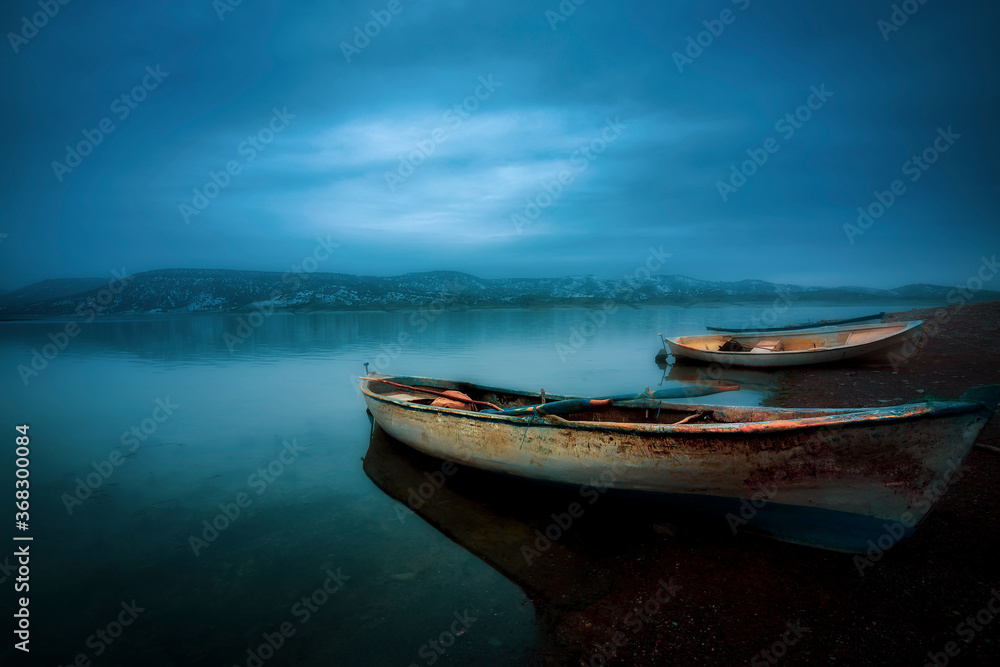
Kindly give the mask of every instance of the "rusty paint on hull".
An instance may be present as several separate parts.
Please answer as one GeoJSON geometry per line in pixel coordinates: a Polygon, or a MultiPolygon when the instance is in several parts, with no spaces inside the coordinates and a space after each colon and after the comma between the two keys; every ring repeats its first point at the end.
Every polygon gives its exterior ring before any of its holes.
{"type": "MultiPolygon", "coordinates": [[[[386,396],[379,383],[362,382],[364,397],[375,420],[388,434],[426,454],[516,476],[571,485],[593,484],[597,480],[613,489],[729,501],[751,498],[766,489],[772,511],[809,509],[862,519],[864,524],[883,521],[900,522],[912,529],[925,517],[972,446],[1000,397],[1000,386],[971,389],[962,399],[873,409],[805,410],[681,405],[639,400],[612,411],[572,415],[569,419],[505,416],[434,407],[386,396]],[[711,413],[713,422],[674,424],[668,422],[696,412],[711,413]],[[658,422],[642,415],[664,415],[658,422]]],[[[458,389],[474,397],[527,403],[535,399],[525,394],[421,378],[393,378],[400,382],[458,389]]],[[[844,547],[808,540],[811,545],[850,551],[859,545],[844,547]]]]}

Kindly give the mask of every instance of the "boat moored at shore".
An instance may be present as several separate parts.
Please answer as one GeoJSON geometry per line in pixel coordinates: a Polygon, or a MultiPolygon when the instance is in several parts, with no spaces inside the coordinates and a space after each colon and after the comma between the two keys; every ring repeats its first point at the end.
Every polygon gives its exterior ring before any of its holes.
{"type": "Polygon", "coordinates": [[[905,360],[915,352],[923,331],[923,321],[841,326],[777,333],[715,334],[683,336],[664,339],[664,349],[657,354],[657,359],[665,358],[667,347],[678,361],[701,363],[717,363],[727,367],[776,368],[842,362],[872,362],[891,363],[905,360]]]}
{"type": "Polygon", "coordinates": [[[602,478],[612,491],[644,495],[716,515],[737,514],[745,501],[766,499],[745,526],[785,541],[852,553],[862,553],[888,529],[898,533],[897,541],[911,534],[939,498],[1000,401],[1000,386],[972,388],[960,400],[932,400],[889,407],[846,409],[795,409],[676,404],[642,398],[594,407],[579,413],[558,415],[518,414],[431,405],[434,397],[423,390],[457,392],[500,409],[584,398],[571,396],[539,395],[473,384],[426,378],[370,375],[362,378],[361,391],[374,420],[391,436],[425,454],[498,473],[558,484],[585,485],[602,478]]]}

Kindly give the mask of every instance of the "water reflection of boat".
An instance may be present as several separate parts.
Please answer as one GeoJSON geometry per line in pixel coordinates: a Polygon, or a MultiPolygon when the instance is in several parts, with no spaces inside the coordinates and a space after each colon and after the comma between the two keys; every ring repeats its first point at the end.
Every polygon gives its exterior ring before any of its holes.
{"type": "Polygon", "coordinates": [[[865,552],[870,539],[880,536],[887,521],[900,522],[900,537],[909,536],[930,510],[966,455],[997,404],[1000,387],[971,388],[961,399],[876,408],[842,409],[796,409],[668,404],[645,400],[585,413],[539,419],[432,405],[422,387],[458,391],[475,400],[506,406],[524,405],[540,400],[528,394],[427,378],[394,377],[395,387],[379,376],[365,376],[361,388],[374,420],[391,435],[423,453],[453,461],[466,460],[477,468],[538,480],[577,486],[609,473],[608,486],[618,491],[642,493],[724,516],[738,512],[747,501],[767,499],[746,521],[756,529],[782,540],[853,553],[865,552]]]}
{"type": "Polygon", "coordinates": [[[546,605],[551,602],[571,605],[600,598],[608,592],[608,580],[591,575],[598,569],[597,563],[583,551],[572,548],[571,530],[578,530],[579,526],[557,527],[558,535],[551,529],[553,508],[556,515],[566,514],[572,502],[587,503],[579,493],[537,485],[452,464],[420,453],[389,436],[375,424],[363,465],[364,472],[382,491],[403,505],[398,512],[413,512],[445,535],[504,575],[528,593],[540,615],[544,615],[546,605]]]}
{"type": "Polygon", "coordinates": [[[669,381],[683,383],[714,381],[738,385],[743,390],[747,390],[765,392],[773,389],[776,377],[773,372],[743,368],[726,368],[719,366],[714,366],[679,364],[668,365],[662,364],[664,371],[663,381],[669,381]]]}
{"type": "MultiPolygon", "coordinates": [[[[585,487],[567,488],[537,484],[460,465],[449,468],[444,461],[420,453],[388,435],[376,423],[363,462],[364,472],[379,489],[399,503],[396,514],[411,512],[521,588],[534,605],[540,631],[539,654],[560,659],[536,664],[578,664],[565,661],[568,654],[592,664],[594,649],[590,633],[610,637],[622,629],[630,639],[642,625],[623,624],[622,617],[637,619],[633,598],[623,602],[616,597],[623,587],[657,588],[661,579],[673,583],[674,571],[656,567],[656,556],[705,562],[735,543],[725,522],[693,514],[678,515],[668,507],[611,496],[601,480],[585,487]]],[[[734,569],[746,565],[746,556],[737,550],[727,553],[740,555],[734,569]]]]}

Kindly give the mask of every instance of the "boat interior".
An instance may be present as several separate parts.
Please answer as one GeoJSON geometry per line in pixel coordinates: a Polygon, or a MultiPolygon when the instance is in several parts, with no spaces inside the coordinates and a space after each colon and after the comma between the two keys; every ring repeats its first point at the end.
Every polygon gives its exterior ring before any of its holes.
{"type": "MultiPolygon", "coordinates": [[[[651,424],[711,424],[763,422],[842,413],[846,410],[810,410],[806,413],[787,409],[773,409],[756,406],[711,406],[682,404],[650,399],[629,400],[627,405],[610,405],[585,411],[559,414],[554,418],[569,421],[612,423],[651,424]]],[[[452,393],[447,400],[436,394],[459,391],[465,398],[490,404],[500,409],[533,406],[574,397],[547,395],[542,391],[532,394],[498,390],[465,383],[437,383],[433,385],[415,382],[406,388],[372,380],[368,385],[369,391],[380,396],[398,401],[447,409],[476,412],[491,409],[487,406],[464,403],[452,393]]],[[[396,383],[405,384],[409,378],[392,378],[396,383]]]]}
{"type": "Polygon", "coordinates": [[[677,338],[676,342],[689,348],[708,351],[762,353],[819,350],[837,347],[859,345],[882,339],[903,331],[909,324],[905,323],[880,325],[835,331],[798,333],[794,332],[737,335],[725,334],[717,334],[701,336],[688,336],[677,338]]]}

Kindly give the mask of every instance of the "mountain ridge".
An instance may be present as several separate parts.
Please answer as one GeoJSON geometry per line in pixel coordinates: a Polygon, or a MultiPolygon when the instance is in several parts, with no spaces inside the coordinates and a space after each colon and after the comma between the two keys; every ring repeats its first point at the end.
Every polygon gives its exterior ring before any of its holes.
{"type": "MultiPolygon", "coordinates": [[[[348,310],[398,310],[430,306],[457,309],[512,307],[549,307],[598,305],[612,299],[616,304],[634,306],[770,303],[775,299],[793,302],[846,303],[945,302],[957,288],[917,283],[890,289],[859,287],[816,287],[748,279],[737,281],[710,281],[678,275],[657,275],[647,278],[602,279],[580,274],[554,278],[513,278],[485,279],[458,271],[429,271],[382,277],[335,273],[276,272],[221,269],[161,269],[129,275],[123,272],[95,287],[96,278],[43,281],[0,295],[0,318],[11,319],[49,316],[210,312],[243,312],[255,310],[304,312],[348,310]]],[[[1000,299],[1000,292],[980,290],[972,301],[1000,299]]]]}

